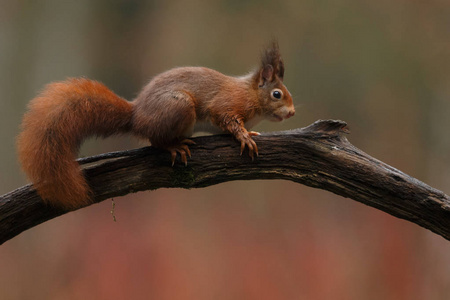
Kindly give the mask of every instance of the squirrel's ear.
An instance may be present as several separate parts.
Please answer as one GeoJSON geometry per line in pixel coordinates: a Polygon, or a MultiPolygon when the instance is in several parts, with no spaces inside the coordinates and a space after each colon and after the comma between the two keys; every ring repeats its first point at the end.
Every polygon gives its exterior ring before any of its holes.
{"type": "Polygon", "coordinates": [[[273,41],[270,46],[266,48],[262,56],[261,63],[261,73],[266,73],[269,71],[265,71],[268,65],[271,69],[270,73],[271,80],[275,79],[272,77],[277,76],[281,80],[283,80],[284,74],[284,65],[279,49],[278,43],[275,41],[273,41]]]}
{"type": "Polygon", "coordinates": [[[272,67],[273,66],[269,64],[260,70],[259,86],[262,87],[265,83],[270,82],[273,80],[274,72],[274,68],[272,67]]]}

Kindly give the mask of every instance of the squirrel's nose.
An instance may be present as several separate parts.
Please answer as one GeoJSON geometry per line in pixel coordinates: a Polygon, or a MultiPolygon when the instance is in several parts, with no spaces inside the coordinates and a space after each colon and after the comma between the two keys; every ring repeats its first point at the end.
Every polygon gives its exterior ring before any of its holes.
{"type": "Polygon", "coordinates": [[[289,118],[295,115],[295,110],[291,110],[291,112],[290,110],[286,118],[289,118]]]}

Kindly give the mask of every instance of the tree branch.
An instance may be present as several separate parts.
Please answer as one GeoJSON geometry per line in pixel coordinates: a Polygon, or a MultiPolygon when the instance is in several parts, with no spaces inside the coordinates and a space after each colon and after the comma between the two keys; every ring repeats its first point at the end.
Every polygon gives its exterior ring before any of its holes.
{"type": "MultiPolygon", "coordinates": [[[[258,157],[253,161],[247,155],[239,156],[239,145],[228,135],[198,137],[194,139],[197,144],[191,147],[192,156],[186,168],[179,160],[174,167],[170,167],[170,156],[168,152],[149,147],[129,151],[109,153],[79,160],[85,171],[86,177],[95,194],[95,202],[139,191],[151,190],[163,187],[199,188],[234,180],[271,179],[285,179],[313,187],[327,190],[379,209],[399,218],[408,220],[432,231],[450,241],[450,197],[439,191],[366,154],[349,143],[345,136],[348,132],[346,124],[341,121],[328,120],[316,122],[305,128],[282,132],[266,133],[254,138],[260,150],[258,157]]],[[[34,226],[68,212],[57,208],[45,206],[30,184],[0,197],[0,244],[34,226]]]]}

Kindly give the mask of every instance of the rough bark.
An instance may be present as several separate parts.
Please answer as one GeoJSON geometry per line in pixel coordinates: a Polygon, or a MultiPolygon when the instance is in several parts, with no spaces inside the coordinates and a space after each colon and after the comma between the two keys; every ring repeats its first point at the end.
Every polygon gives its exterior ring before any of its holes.
{"type": "MultiPolygon", "coordinates": [[[[266,133],[254,138],[260,151],[253,162],[247,155],[239,156],[239,145],[228,135],[219,135],[194,138],[196,145],[191,146],[192,157],[186,166],[179,161],[171,168],[170,153],[149,147],[129,151],[109,153],[78,160],[85,170],[86,177],[95,194],[95,202],[139,191],[151,190],[163,187],[199,188],[233,180],[272,179],[283,179],[326,190],[379,209],[399,218],[411,221],[440,235],[450,241],[450,197],[418,180],[368,155],[349,143],[345,135],[348,131],[346,123],[341,121],[328,120],[316,122],[305,128],[280,132],[266,133]]],[[[30,184],[0,197],[0,244],[34,226],[68,212],[57,208],[45,206],[30,184]]]]}

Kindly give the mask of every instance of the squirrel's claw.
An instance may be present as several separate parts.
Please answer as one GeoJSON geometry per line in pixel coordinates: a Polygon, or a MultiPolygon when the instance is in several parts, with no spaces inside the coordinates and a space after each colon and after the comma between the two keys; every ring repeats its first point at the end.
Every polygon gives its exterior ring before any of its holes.
{"type": "Polygon", "coordinates": [[[258,149],[256,144],[252,138],[250,137],[253,135],[257,135],[255,134],[250,134],[250,131],[249,134],[247,137],[242,138],[241,143],[240,151],[240,155],[242,155],[245,148],[247,146],[249,151],[249,155],[251,158],[253,162],[254,159],[254,155],[255,153],[257,157],[258,155],[258,149]]]}
{"type": "Polygon", "coordinates": [[[167,149],[170,151],[171,155],[171,162],[172,162],[171,166],[173,167],[175,162],[176,156],[176,152],[177,154],[176,150],[171,150],[167,149]]]}
{"type": "Polygon", "coordinates": [[[191,153],[189,147],[185,144],[195,144],[195,142],[191,140],[187,139],[185,139],[178,145],[166,148],[171,154],[171,157],[172,167],[174,166],[177,154],[178,153],[180,154],[181,160],[185,165],[186,167],[187,165],[187,157],[188,155],[190,159],[191,157],[191,153]]]}

